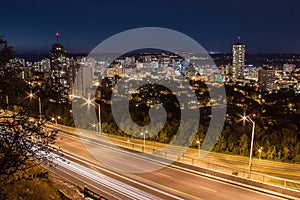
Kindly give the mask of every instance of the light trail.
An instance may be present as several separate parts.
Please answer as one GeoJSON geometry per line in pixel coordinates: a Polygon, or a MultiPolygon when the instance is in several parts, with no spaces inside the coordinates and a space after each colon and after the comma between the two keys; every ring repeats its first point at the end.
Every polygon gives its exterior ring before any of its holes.
{"type": "Polygon", "coordinates": [[[150,199],[160,199],[160,198],[138,189],[126,184],[114,179],[107,176],[99,172],[97,172],[88,168],[67,160],[63,161],[61,159],[57,159],[53,162],[58,165],[63,169],[65,168],[69,170],[73,173],[78,174],[89,179],[90,181],[98,184],[103,186],[108,189],[116,192],[130,199],[141,199],[145,200],[150,199]]]}
{"type": "MultiPolygon", "coordinates": [[[[104,179],[111,181],[112,183],[116,183],[116,185],[121,185],[127,190],[131,191],[130,194],[133,191],[138,192],[135,194],[139,194],[142,192],[144,196],[148,195],[149,199],[159,199],[159,198],[152,195],[144,192],[133,187],[111,178],[99,172],[97,172],[81,165],[77,164],[76,163],[64,158],[63,159],[57,156],[54,162],[60,166],[67,168],[75,172],[79,172],[78,174],[82,175],[86,177],[90,177],[92,180],[97,181],[100,176],[104,179]],[[84,174],[84,173],[88,173],[89,174],[84,174]]],[[[98,169],[110,174],[111,174],[120,178],[138,185],[151,190],[162,194],[170,197],[174,199],[183,200],[185,200],[177,196],[158,189],[152,187],[142,183],[129,178],[113,172],[104,168],[98,166],[90,162],[88,162],[72,155],[68,153],[64,152],[67,156],[77,161],[85,164],[96,169],[98,169]]]]}

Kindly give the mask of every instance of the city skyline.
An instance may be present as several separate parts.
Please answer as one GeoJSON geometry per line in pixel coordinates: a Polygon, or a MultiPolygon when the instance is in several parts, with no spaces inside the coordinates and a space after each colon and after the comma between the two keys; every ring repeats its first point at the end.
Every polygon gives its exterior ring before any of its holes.
{"type": "Polygon", "coordinates": [[[154,0],[150,1],[66,0],[43,1],[39,0],[1,0],[0,4],[2,17],[0,26],[0,199],[58,199],[176,199],[229,200],[233,199],[252,200],[300,199],[300,50],[299,36],[300,0],[274,1],[269,0],[259,1],[222,0],[204,1],[193,0],[181,1],[154,0]]]}
{"type": "Polygon", "coordinates": [[[247,44],[247,52],[252,53],[300,53],[300,47],[297,42],[300,28],[296,26],[299,15],[296,9],[300,3],[296,1],[290,1],[284,4],[272,1],[241,3],[237,1],[223,2],[219,1],[209,2],[202,2],[188,1],[183,4],[176,0],[171,3],[154,1],[148,4],[142,5],[143,3],[133,1],[127,2],[118,1],[113,3],[106,1],[102,2],[90,1],[83,3],[79,1],[54,1],[48,2],[30,1],[24,2],[15,0],[1,2],[4,8],[3,13],[6,18],[0,22],[5,37],[14,48],[15,53],[41,53],[48,52],[49,47],[55,42],[55,33],[60,32],[60,41],[70,53],[87,53],[105,39],[120,32],[139,27],[152,26],[169,28],[182,32],[195,39],[209,52],[231,52],[231,45],[237,41],[237,37],[241,36],[241,42],[247,44]]]}

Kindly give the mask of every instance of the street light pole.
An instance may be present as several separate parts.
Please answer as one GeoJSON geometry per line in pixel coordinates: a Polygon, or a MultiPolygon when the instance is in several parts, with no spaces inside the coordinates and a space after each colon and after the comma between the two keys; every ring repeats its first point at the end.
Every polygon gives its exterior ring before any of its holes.
{"type": "Polygon", "coordinates": [[[94,101],[90,99],[87,99],[86,102],[89,106],[91,104],[96,107],[97,104],[98,108],[98,121],[99,119],[98,124],[98,132],[101,136],[102,132],[101,119],[101,108],[100,104],[99,104],[94,101]]]}
{"type": "Polygon", "coordinates": [[[253,147],[254,138],[255,126],[255,122],[251,119],[249,117],[249,119],[252,123],[253,124],[252,129],[251,144],[250,153],[249,168],[249,178],[251,178],[251,173],[252,161],[253,147]]]}
{"type": "MultiPolygon", "coordinates": [[[[201,145],[202,139],[200,139],[199,140],[198,139],[196,143],[198,144],[198,157],[200,160],[201,150],[201,145]]],[[[198,137],[200,138],[200,136],[198,137]]]]}
{"type": "Polygon", "coordinates": [[[200,158],[200,141],[198,139],[197,143],[198,145],[198,158],[200,158]]]}
{"type": "Polygon", "coordinates": [[[101,115],[100,104],[96,104],[98,105],[98,118],[99,122],[98,125],[98,129],[100,136],[102,133],[101,120],[101,115]]]}
{"type": "Polygon", "coordinates": [[[40,97],[38,97],[39,105],[39,112],[40,122],[42,120],[42,116],[41,112],[42,106],[41,105],[41,101],[40,97]]]}
{"type": "Polygon", "coordinates": [[[258,150],[259,154],[259,161],[261,159],[262,147],[258,150]]]}
{"type": "MultiPolygon", "coordinates": [[[[38,98],[39,110],[39,114],[40,122],[42,119],[42,109],[41,100],[39,96],[38,98]]],[[[36,97],[36,95],[34,95],[31,91],[28,96],[29,96],[30,100],[31,100],[31,99],[36,97]]]]}
{"type": "Polygon", "coordinates": [[[8,96],[9,95],[6,95],[6,103],[7,107],[9,103],[8,96]]]}
{"type": "Polygon", "coordinates": [[[9,101],[7,93],[6,96],[6,103],[5,107],[8,111],[9,107],[9,101]]]}
{"type": "Polygon", "coordinates": [[[145,138],[146,140],[146,135],[147,131],[143,132],[141,134],[143,137],[143,148],[144,150],[142,151],[145,151],[145,144],[146,146],[145,141],[146,141],[145,138]]]}
{"type": "Polygon", "coordinates": [[[245,120],[249,119],[249,121],[253,124],[252,129],[251,140],[250,155],[249,162],[248,171],[248,175],[250,179],[251,177],[251,172],[252,162],[253,146],[254,139],[255,129],[255,123],[249,116],[245,116],[242,118],[245,122],[245,120]]]}
{"type": "Polygon", "coordinates": [[[145,147],[146,143],[145,144],[146,139],[147,129],[144,134],[144,149],[145,151],[145,147]]]}

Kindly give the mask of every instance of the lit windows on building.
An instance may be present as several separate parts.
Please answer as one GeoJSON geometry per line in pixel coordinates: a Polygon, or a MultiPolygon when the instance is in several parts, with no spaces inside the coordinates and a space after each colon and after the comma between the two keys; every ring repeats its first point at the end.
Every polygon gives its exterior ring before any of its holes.
{"type": "Polygon", "coordinates": [[[274,89],[275,77],[275,70],[271,69],[260,69],[259,71],[258,78],[258,82],[260,90],[268,91],[272,91],[274,89]]]}
{"type": "Polygon", "coordinates": [[[66,51],[63,46],[63,45],[58,43],[58,35],[57,38],[57,43],[54,43],[51,48],[50,53],[50,66],[51,66],[50,70],[50,74],[52,78],[51,86],[54,91],[59,93],[60,94],[59,101],[60,103],[65,102],[67,102],[68,98],[68,91],[69,87],[68,82],[68,69],[69,67],[68,60],[66,57],[66,51]]]}
{"type": "Polygon", "coordinates": [[[244,78],[245,60],[245,45],[244,45],[239,42],[235,44],[234,44],[232,48],[233,57],[232,60],[232,74],[233,78],[244,78]]]}

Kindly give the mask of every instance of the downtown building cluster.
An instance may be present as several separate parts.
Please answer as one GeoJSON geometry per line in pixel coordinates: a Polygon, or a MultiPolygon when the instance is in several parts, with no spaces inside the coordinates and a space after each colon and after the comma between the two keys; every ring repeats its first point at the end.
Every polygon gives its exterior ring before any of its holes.
{"type": "MultiPolygon", "coordinates": [[[[36,62],[29,62],[22,59],[11,59],[8,65],[14,68],[18,68],[19,76],[33,87],[37,85],[48,84],[54,92],[59,93],[58,103],[65,103],[71,100],[72,95],[85,96],[95,91],[100,87],[113,87],[117,82],[118,78],[124,77],[135,80],[146,79],[156,74],[154,78],[161,79],[180,79],[188,77],[194,80],[199,80],[203,81],[207,84],[211,84],[215,86],[221,86],[224,84],[250,84],[259,90],[270,92],[284,88],[300,91],[300,71],[295,64],[286,63],[282,66],[273,66],[269,65],[255,66],[250,64],[246,65],[246,46],[239,41],[232,46],[232,63],[225,65],[216,66],[208,54],[202,54],[183,52],[177,54],[163,52],[161,53],[137,53],[124,55],[115,59],[111,56],[106,55],[101,58],[95,59],[91,57],[74,57],[69,58],[63,45],[59,43],[57,38],[57,42],[52,45],[50,51],[50,58],[45,58],[36,62]],[[74,85],[76,77],[79,81],[74,85]],[[158,71],[160,73],[152,73],[158,71]]],[[[124,88],[131,88],[125,84],[124,88]]]]}

